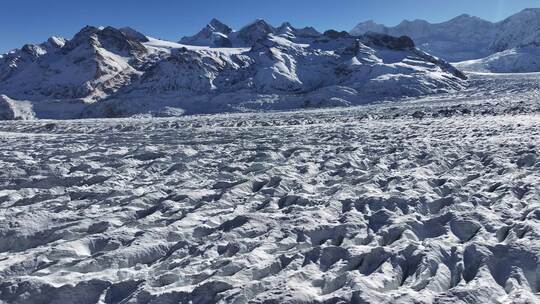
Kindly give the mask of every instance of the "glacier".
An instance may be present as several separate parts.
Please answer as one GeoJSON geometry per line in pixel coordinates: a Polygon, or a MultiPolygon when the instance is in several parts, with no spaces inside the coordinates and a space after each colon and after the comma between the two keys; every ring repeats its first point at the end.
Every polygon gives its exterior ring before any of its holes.
{"type": "Polygon", "coordinates": [[[540,304],[540,80],[536,34],[537,10],[529,9],[496,25],[464,14],[448,23],[433,25],[422,21],[404,22],[399,33],[374,22],[364,23],[356,33],[297,28],[286,22],[276,27],[260,19],[236,30],[214,18],[199,32],[175,42],[152,38],[130,27],[84,27],[70,39],[53,37],[38,45],[29,44],[0,57],[0,304],[275,304],[397,304],[540,304]]]}
{"type": "Polygon", "coordinates": [[[540,158],[538,154],[540,139],[540,73],[524,74],[470,74],[470,86],[465,90],[360,107],[261,113],[237,113],[160,118],[1,121],[0,127],[0,303],[19,304],[58,303],[104,304],[131,303],[540,303],[540,158]]]}

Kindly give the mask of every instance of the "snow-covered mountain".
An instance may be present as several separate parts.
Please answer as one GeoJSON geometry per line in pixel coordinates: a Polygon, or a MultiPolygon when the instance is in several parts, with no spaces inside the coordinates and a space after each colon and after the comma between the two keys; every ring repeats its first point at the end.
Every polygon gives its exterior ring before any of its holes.
{"type": "Polygon", "coordinates": [[[298,29],[287,23],[275,28],[262,20],[258,20],[236,31],[215,19],[196,35],[182,39],[182,44],[150,38],[131,28],[85,27],[71,39],[53,38],[41,45],[27,45],[0,58],[0,92],[6,102],[0,103],[1,112],[9,113],[3,117],[28,118],[30,113],[39,118],[117,117],[141,114],[168,116],[189,113],[203,113],[268,109],[293,109],[302,107],[341,106],[361,104],[377,100],[459,90],[464,86],[465,76],[449,64],[415,48],[413,41],[406,37],[397,38],[374,33],[354,37],[344,32],[329,31],[322,34],[311,28],[298,29]],[[25,108],[24,115],[15,115],[15,109],[25,108]]]}
{"type": "Polygon", "coordinates": [[[436,56],[444,58],[450,61],[458,61],[482,58],[490,54],[489,48],[496,35],[496,26],[492,23],[473,16],[465,15],[461,15],[449,21],[436,24],[431,24],[424,20],[404,21],[394,27],[389,27],[369,21],[358,24],[350,33],[354,35],[360,35],[369,32],[377,32],[395,36],[407,35],[413,39],[419,48],[436,56]]]}
{"type": "MultiPolygon", "coordinates": [[[[370,21],[361,23],[352,30],[351,34],[358,35],[370,32],[377,32],[397,36],[406,35],[412,38],[417,44],[419,48],[434,55],[454,62],[476,60],[473,69],[477,70],[480,62],[490,62],[481,69],[496,72],[526,72],[531,71],[531,66],[522,66],[523,58],[530,56],[527,60],[538,61],[540,58],[529,49],[540,47],[540,9],[531,9],[521,11],[500,22],[494,23],[470,15],[461,15],[449,21],[435,24],[423,20],[405,21],[394,27],[389,27],[370,21]],[[508,56],[509,53],[519,54],[519,56],[508,56]],[[511,58],[515,58],[517,62],[510,62],[511,58]]],[[[469,69],[469,65],[465,63],[458,65],[465,69],[469,69]]],[[[533,71],[540,71],[537,64],[533,71]]]]}
{"type": "Polygon", "coordinates": [[[526,9],[521,12],[510,17],[497,24],[497,31],[496,36],[490,47],[491,50],[497,52],[515,48],[530,47],[540,47],[540,9],[526,9]]]}
{"type": "Polygon", "coordinates": [[[184,37],[178,42],[182,44],[215,47],[250,47],[258,40],[263,39],[270,34],[282,37],[294,42],[304,42],[310,38],[316,38],[322,35],[317,30],[311,27],[307,27],[300,29],[293,27],[290,23],[286,22],[277,28],[269,24],[264,20],[258,19],[242,28],[238,31],[235,31],[217,19],[212,19],[210,23],[197,34],[189,37],[184,37]]]}
{"type": "Polygon", "coordinates": [[[71,99],[84,98],[90,100],[99,100],[127,83],[129,79],[141,73],[134,67],[148,53],[146,47],[137,40],[117,29],[111,27],[99,28],[89,26],[84,28],[69,41],[52,38],[46,43],[39,45],[27,45],[20,49],[6,55],[0,62],[0,92],[16,99],[44,100],[71,99]]]}

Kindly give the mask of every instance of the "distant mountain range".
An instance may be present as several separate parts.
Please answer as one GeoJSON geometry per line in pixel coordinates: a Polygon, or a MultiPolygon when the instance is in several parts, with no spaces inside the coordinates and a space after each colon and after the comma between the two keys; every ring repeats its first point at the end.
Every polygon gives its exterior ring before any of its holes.
{"type": "Polygon", "coordinates": [[[308,27],[300,29],[294,28],[290,23],[286,22],[276,28],[261,19],[259,19],[245,26],[238,31],[234,31],[228,26],[222,23],[218,19],[213,19],[209,24],[198,33],[196,35],[182,38],[178,43],[190,45],[217,47],[248,47],[252,45],[258,40],[270,34],[297,41],[303,40],[307,42],[311,39],[322,36],[319,32],[312,27],[308,27]]]}
{"type": "Polygon", "coordinates": [[[412,38],[420,49],[452,62],[475,60],[491,57],[487,59],[460,65],[463,69],[471,66],[495,72],[511,72],[540,71],[540,62],[537,51],[532,50],[540,46],[540,8],[526,9],[499,22],[493,23],[474,16],[462,15],[445,22],[433,24],[424,20],[404,21],[395,27],[389,27],[370,21],[359,23],[350,33],[354,35],[359,35],[369,32],[376,32],[396,36],[406,35],[412,38]]]}
{"type": "Polygon", "coordinates": [[[39,45],[26,45],[0,57],[0,119],[115,117],[139,115],[166,116],[234,111],[291,109],[310,107],[355,105],[380,100],[458,90],[465,85],[465,76],[451,65],[416,48],[410,38],[371,33],[364,35],[353,36],[345,32],[328,31],[323,34],[312,28],[297,29],[288,23],[275,27],[260,19],[237,31],[214,19],[195,36],[182,38],[179,43],[154,39],[130,28],[96,27],[89,26],[82,29],[70,40],[54,37],[39,45]]]}

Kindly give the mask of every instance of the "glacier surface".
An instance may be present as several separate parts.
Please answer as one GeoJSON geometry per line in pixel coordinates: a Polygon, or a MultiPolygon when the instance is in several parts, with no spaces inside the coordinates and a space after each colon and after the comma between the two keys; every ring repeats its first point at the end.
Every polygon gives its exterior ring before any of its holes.
{"type": "Polygon", "coordinates": [[[202,115],[177,118],[5,121],[0,123],[0,302],[12,304],[63,303],[512,303],[539,303],[540,286],[540,115],[540,79],[538,74],[482,75],[471,75],[471,88],[458,92],[411,99],[403,102],[350,108],[270,113],[202,115]]]}

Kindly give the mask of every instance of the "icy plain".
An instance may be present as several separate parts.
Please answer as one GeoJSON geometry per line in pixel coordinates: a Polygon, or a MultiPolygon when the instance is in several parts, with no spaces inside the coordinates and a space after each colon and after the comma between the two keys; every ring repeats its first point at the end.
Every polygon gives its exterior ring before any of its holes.
{"type": "Polygon", "coordinates": [[[274,113],[228,114],[162,119],[98,119],[63,121],[8,121],[0,123],[0,303],[396,303],[539,303],[540,286],[540,114],[540,74],[470,76],[469,90],[394,103],[353,108],[274,113]]]}

